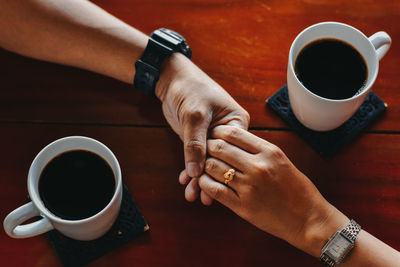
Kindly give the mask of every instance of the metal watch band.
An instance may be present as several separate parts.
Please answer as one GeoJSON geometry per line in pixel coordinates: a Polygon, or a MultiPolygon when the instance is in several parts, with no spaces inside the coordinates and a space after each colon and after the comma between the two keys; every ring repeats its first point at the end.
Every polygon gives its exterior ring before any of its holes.
{"type": "Polygon", "coordinates": [[[345,237],[351,244],[350,249],[352,248],[358,234],[361,230],[361,225],[357,224],[352,218],[349,223],[341,230],[335,233],[329,240],[322,250],[322,252],[319,260],[326,266],[332,267],[336,264],[341,262],[347,254],[349,251],[342,256],[338,261],[336,261],[326,254],[324,250],[327,245],[329,248],[329,243],[333,240],[335,236],[339,233],[345,237]]]}
{"type": "Polygon", "coordinates": [[[351,219],[348,225],[340,231],[347,237],[348,237],[353,244],[357,236],[361,229],[360,225],[356,223],[353,219],[351,219]]]}
{"type": "Polygon", "coordinates": [[[324,265],[325,266],[331,267],[335,265],[335,261],[325,254],[323,254],[320,256],[320,260],[324,265]]]}
{"type": "Polygon", "coordinates": [[[160,67],[165,58],[174,52],[180,52],[190,59],[191,59],[192,53],[185,39],[177,33],[171,30],[162,28],[155,31],[151,34],[144,52],[141,57],[135,64],[136,73],[134,79],[134,86],[147,95],[155,96],[155,87],[160,75],[160,67]]]}

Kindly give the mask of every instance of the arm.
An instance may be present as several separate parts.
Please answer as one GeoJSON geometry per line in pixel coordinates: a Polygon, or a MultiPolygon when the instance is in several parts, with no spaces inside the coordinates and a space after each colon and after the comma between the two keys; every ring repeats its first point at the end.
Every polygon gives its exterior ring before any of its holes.
{"type": "MultiPolygon", "coordinates": [[[[0,10],[2,10],[0,18],[0,47],[29,57],[77,67],[96,72],[132,84],[135,73],[134,64],[141,56],[147,44],[148,38],[145,34],[126,24],[90,2],[85,0],[0,0],[0,10]]],[[[206,152],[206,140],[208,129],[217,125],[228,124],[247,129],[249,121],[248,113],[234,101],[232,97],[221,87],[189,60],[179,53],[175,53],[166,59],[161,67],[160,78],[156,86],[156,95],[161,100],[163,112],[168,122],[184,143],[185,167],[190,177],[196,177],[191,180],[186,176],[184,183],[188,183],[185,194],[187,200],[194,201],[199,193],[198,178],[203,171],[206,152]]],[[[211,204],[211,200],[206,194],[202,193],[201,198],[204,204],[211,204]]]]}
{"type": "Polygon", "coordinates": [[[0,0],[1,15],[0,20],[0,46],[8,50],[33,58],[78,67],[109,76],[128,83],[133,83],[134,71],[133,64],[139,59],[147,43],[148,37],[142,33],[109,14],[105,11],[88,1],[76,0],[59,1],[55,0],[0,0]]]}
{"type": "MultiPolygon", "coordinates": [[[[244,130],[227,126],[221,126],[214,129],[207,146],[210,157],[206,161],[205,174],[200,177],[199,184],[203,191],[232,210],[240,216],[262,230],[285,240],[294,246],[315,257],[319,258],[322,248],[333,234],[347,225],[350,219],[326,201],[310,180],[295,167],[278,147],[244,130]],[[237,170],[233,180],[226,186],[223,174],[232,167],[237,170]]],[[[396,266],[400,261],[400,253],[374,237],[362,229],[356,240],[354,248],[340,266],[396,266]]]]}

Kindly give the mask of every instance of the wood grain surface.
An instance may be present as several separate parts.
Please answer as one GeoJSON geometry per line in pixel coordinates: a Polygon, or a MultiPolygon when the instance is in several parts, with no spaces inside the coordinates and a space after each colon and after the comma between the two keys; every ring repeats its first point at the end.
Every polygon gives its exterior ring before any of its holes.
{"type": "MultiPolygon", "coordinates": [[[[400,1],[394,0],[345,1],[311,0],[298,1],[214,0],[128,0],[98,1],[92,1],[147,34],[159,27],[172,28],[185,36],[193,50],[194,62],[227,90],[251,114],[251,128],[253,133],[281,147],[298,168],[314,182],[328,200],[348,216],[357,220],[365,229],[400,251],[400,97],[400,26],[400,1]],[[265,100],[286,82],[287,58],[291,42],[302,29],[320,21],[340,21],[356,27],[369,36],[382,29],[392,37],[393,44],[389,52],[381,62],[379,74],[373,89],[388,105],[388,111],[371,125],[362,135],[333,158],[323,159],[316,153],[271,110],[265,107],[265,100]]],[[[12,210],[28,201],[26,179],[30,164],[35,156],[45,145],[58,138],[71,135],[84,135],[97,139],[107,145],[116,155],[121,165],[124,180],[151,227],[149,232],[93,262],[90,266],[320,266],[318,261],[279,239],[262,232],[217,203],[207,208],[198,203],[189,203],[184,200],[184,188],[178,184],[178,174],[184,166],[182,144],[164,120],[158,100],[146,97],[129,85],[94,73],[26,58],[0,49],[0,147],[0,215],[1,221],[12,210]]],[[[2,266],[61,266],[60,261],[45,236],[19,240],[10,238],[0,230],[0,261],[2,266]]]]}
{"type": "MultiPolygon", "coordinates": [[[[0,129],[3,141],[0,175],[0,186],[2,190],[0,215],[2,219],[16,207],[28,201],[26,185],[26,179],[29,166],[35,155],[47,144],[60,137],[79,134],[92,137],[106,144],[115,154],[121,165],[123,178],[150,226],[150,231],[131,242],[93,262],[92,266],[108,266],[112,263],[121,266],[133,264],[140,266],[234,266],[294,266],[320,266],[317,261],[281,240],[264,233],[238,217],[230,211],[217,203],[210,207],[205,207],[198,203],[187,203],[183,197],[184,188],[178,184],[177,177],[183,166],[182,150],[180,141],[170,129],[153,129],[133,127],[20,124],[1,124],[0,129]]],[[[355,218],[367,230],[394,247],[400,250],[400,211],[399,207],[400,193],[400,180],[396,166],[400,164],[400,137],[396,135],[367,134],[345,149],[340,156],[329,160],[322,159],[295,134],[291,132],[271,131],[256,131],[255,134],[280,146],[297,166],[312,179],[327,199],[346,214],[355,218]]],[[[58,266],[60,263],[48,240],[43,236],[19,240],[10,238],[2,231],[0,235],[0,256],[11,266],[58,266]],[[25,256],[18,256],[23,251],[25,256]]]]}
{"type": "MultiPolygon", "coordinates": [[[[374,131],[400,131],[400,92],[399,88],[400,78],[398,67],[400,63],[400,29],[397,24],[400,19],[400,2],[396,0],[371,1],[327,1],[265,1],[253,0],[231,1],[214,0],[138,1],[114,0],[112,1],[93,1],[111,13],[148,34],[158,27],[167,27],[182,33],[187,39],[193,51],[194,62],[219,83],[251,114],[251,127],[288,128],[271,110],[265,108],[264,101],[285,83],[288,54],[291,43],[299,32],[310,25],[323,21],[337,21],[347,23],[359,29],[368,36],[380,30],[388,32],[393,41],[391,49],[381,62],[379,74],[373,89],[389,106],[386,115],[368,129],[374,131]]],[[[109,124],[150,124],[165,125],[158,101],[144,97],[128,85],[83,71],[28,59],[0,50],[2,81],[2,94],[0,100],[0,121],[41,121],[89,123],[97,122],[109,124]]]]}

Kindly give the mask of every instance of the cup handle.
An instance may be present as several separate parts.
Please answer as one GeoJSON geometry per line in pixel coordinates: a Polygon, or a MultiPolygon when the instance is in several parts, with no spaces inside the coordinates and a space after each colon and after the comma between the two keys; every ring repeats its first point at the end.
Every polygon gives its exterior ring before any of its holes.
{"type": "Polygon", "coordinates": [[[16,238],[25,238],[35,236],[46,232],[54,228],[50,221],[45,217],[37,221],[28,224],[20,225],[22,223],[27,220],[36,216],[40,216],[39,210],[34,206],[32,202],[30,202],[16,209],[9,214],[8,214],[3,223],[4,228],[6,233],[11,237],[16,238]]]}
{"type": "Polygon", "coordinates": [[[381,60],[385,54],[386,54],[390,47],[392,41],[390,36],[385,32],[384,31],[381,31],[377,32],[368,38],[370,41],[374,46],[376,50],[377,55],[379,60],[381,60]]]}

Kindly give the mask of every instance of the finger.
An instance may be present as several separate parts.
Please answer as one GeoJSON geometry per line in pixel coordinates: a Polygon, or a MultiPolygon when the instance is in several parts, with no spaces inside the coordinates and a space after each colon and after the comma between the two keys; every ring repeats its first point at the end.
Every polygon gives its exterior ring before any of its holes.
{"type": "Polygon", "coordinates": [[[213,200],[209,195],[202,190],[201,190],[200,194],[200,198],[202,203],[207,206],[210,206],[212,204],[213,200]]]}
{"type": "Polygon", "coordinates": [[[190,180],[190,178],[187,173],[186,170],[185,170],[181,171],[181,172],[179,176],[179,183],[183,185],[187,184],[190,180]]]}
{"type": "Polygon", "coordinates": [[[232,99],[234,103],[233,105],[230,105],[230,110],[231,108],[232,112],[226,115],[224,119],[229,119],[224,122],[218,125],[229,125],[237,127],[246,130],[248,129],[250,120],[250,116],[248,112],[245,110],[237,103],[232,99]]]}
{"type": "Polygon", "coordinates": [[[239,119],[235,119],[230,121],[225,125],[229,125],[231,126],[240,128],[246,130],[248,129],[248,121],[238,120],[239,119]]]}
{"type": "Polygon", "coordinates": [[[198,178],[192,178],[188,185],[186,186],[185,193],[185,199],[190,202],[194,202],[197,198],[199,194],[199,191],[198,178]]]}
{"type": "Polygon", "coordinates": [[[260,152],[263,148],[267,142],[263,139],[258,137],[247,131],[233,126],[222,125],[214,128],[211,133],[211,137],[217,139],[222,139],[250,153],[255,154],[260,152]]]}
{"type": "Polygon", "coordinates": [[[184,126],[183,124],[184,132],[184,147],[185,163],[187,172],[190,177],[199,177],[203,171],[205,159],[206,151],[206,143],[207,133],[210,122],[210,120],[207,115],[207,112],[204,113],[199,111],[189,113],[184,119],[184,126]]]}
{"type": "Polygon", "coordinates": [[[233,210],[237,207],[239,203],[239,199],[237,195],[233,192],[233,190],[226,186],[216,181],[206,174],[204,174],[200,176],[199,181],[199,185],[202,190],[212,198],[218,201],[229,208],[233,210]]]}
{"type": "Polygon", "coordinates": [[[221,139],[209,139],[207,142],[207,152],[213,157],[221,160],[227,163],[237,170],[244,172],[248,169],[248,163],[252,161],[254,156],[243,150],[221,139]]]}
{"type": "MultiPolygon", "coordinates": [[[[216,180],[222,183],[225,183],[226,178],[224,176],[225,173],[232,168],[231,166],[220,160],[215,158],[209,158],[206,160],[205,167],[205,172],[216,180]]],[[[240,182],[243,178],[243,173],[239,170],[235,169],[235,173],[233,177],[232,181],[229,182],[229,187],[233,188],[236,192],[237,191],[237,187],[240,183],[240,182]]]]}
{"type": "MultiPolygon", "coordinates": [[[[200,198],[202,203],[207,206],[211,205],[213,201],[214,200],[203,191],[201,191],[200,194],[200,198]]],[[[185,184],[189,183],[189,182],[191,179],[187,174],[186,170],[183,170],[180,174],[179,178],[179,182],[184,185],[185,184]]],[[[193,193],[195,194],[195,196],[191,195],[193,194],[192,192],[197,190],[193,190],[193,188],[189,188],[191,189],[188,189],[188,197],[191,201],[194,197],[195,200],[197,197],[197,193],[193,193]]],[[[186,194],[186,189],[185,191],[185,196],[186,194]]]]}

